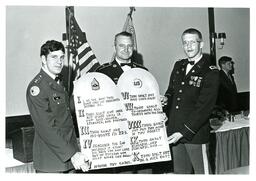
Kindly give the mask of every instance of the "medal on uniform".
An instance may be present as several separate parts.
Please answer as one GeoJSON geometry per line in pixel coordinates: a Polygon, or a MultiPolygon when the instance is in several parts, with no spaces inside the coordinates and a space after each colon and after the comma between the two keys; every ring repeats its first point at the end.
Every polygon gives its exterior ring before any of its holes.
{"type": "Polygon", "coordinates": [[[197,83],[196,86],[199,87],[201,86],[202,78],[203,77],[198,77],[197,83]]]}
{"type": "Polygon", "coordinates": [[[189,85],[193,85],[194,83],[194,76],[190,76],[190,78],[189,85]]]}
{"type": "Polygon", "coordinates": [[[56,95],[58,94],[54,93],[53,95],[53,99],[54,101],[58,101],[60,98],[61,97],[56,95]]]}

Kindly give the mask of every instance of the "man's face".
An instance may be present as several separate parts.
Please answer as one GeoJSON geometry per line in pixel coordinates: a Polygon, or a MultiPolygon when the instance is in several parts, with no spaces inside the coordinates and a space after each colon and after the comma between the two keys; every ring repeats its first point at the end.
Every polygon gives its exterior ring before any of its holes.
{"type": "Polygon", "coordinates": [[[43,56],[42,59],[44,67],[51,73],[55,75],[59,74],[61,71],[63,67],[64,62],[64,58],[65,56],[63,51],[62,50],[58,50],[56,51],[51,52],[46,56],[48,57],[43,56]]]}
{"type": "Polygon", "coordinates": [[[122,61],[122,60],[124,61],[128,61],[131,57],[133,53],[133,42],[131,38],[130,37],[122,36],[118,36],[116,39],[115,49],[116,53],[116,58],[122,61]]]}
{"type": "Polygon", "coordinates": [[[200,57],[202,53],[203,42],[201,42],[197,34],[186,34],[182,36],[182,40],[183,46],[184,51],[188,58],[192,59],[195,58],[200,57]]]}
{"type": "Polygon", "coordinates": [[[227,61],[229,62],[224,63],[222,66],[223,69],[228,72],[232,70],[232,66],[233,66],[231,61],[227,61]]]}

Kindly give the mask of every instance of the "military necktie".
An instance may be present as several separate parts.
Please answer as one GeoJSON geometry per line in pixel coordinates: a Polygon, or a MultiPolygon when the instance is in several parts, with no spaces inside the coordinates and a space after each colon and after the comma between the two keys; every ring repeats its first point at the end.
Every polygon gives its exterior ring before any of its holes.
{"type": "Polygon", "coordinates": [[[59,75],[57,75],[54,80],[58,83],[61,81],[61,76],[59,75]]]}
{"type": "Polygon", "coordinates": [[[127,66],[131,66],[131,63],[120,63],[120,65],[121,67],[127,65],[127,66]]]}
{"type": "Polygon", "coordinates": [[[230,74],[228,72],[228,77],[230,80],[233,85],[233,80],[230,74]]]}

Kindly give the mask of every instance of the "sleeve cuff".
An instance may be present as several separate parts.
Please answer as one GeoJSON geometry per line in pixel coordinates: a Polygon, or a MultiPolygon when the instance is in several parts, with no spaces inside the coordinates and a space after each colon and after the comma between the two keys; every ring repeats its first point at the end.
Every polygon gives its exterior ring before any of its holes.
{"type": "Polygon", "coordinates": [[[192,140],[194,136],[196,133],[190,128],[185,124],[184,125],[184,126],[182,130],[181,129],[181,133],[185,139],[186,138],[188,140],[192,140]]]}

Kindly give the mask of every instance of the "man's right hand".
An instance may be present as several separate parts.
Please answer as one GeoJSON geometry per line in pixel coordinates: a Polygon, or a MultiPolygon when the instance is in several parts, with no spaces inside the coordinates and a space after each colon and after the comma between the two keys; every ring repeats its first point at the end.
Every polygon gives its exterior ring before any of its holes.
{"type": "Polygon", "coordinates": [[[76,170],[81,169],[84,171],[84,172],[89,170],[89,160],[87,156],[80,152],[76,152],[71,158],[71,161],[73,165],[76,170]]]}
{"type": "Polygon", "coordinates": [[[165,96],[160,95],[160,99],[162,106],[162,107],[166,106],[168,102],[168,98],[165,96]]]}

